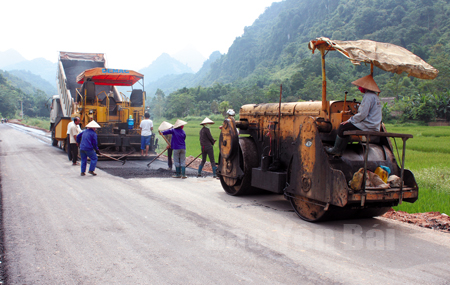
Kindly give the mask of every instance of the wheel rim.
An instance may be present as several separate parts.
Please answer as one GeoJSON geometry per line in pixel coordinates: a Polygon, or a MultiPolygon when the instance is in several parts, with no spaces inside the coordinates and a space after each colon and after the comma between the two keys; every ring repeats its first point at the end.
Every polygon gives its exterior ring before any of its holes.
{"type": "Polygon", "coordinates": [[[294,195],[290,195],[289,199],[294,210],[298,216],[302,219],[306,221],[313,222],[317,222],[325,219],[329,215],[328,211],[326,211],[324,206],[315,203],[307,198],[301,197],[297,197],[294,195]]]}
{"type": "Polygon", "coordinates": [[[220,176],[220,180],[223,188],[229,195],[235,196],[253,194],[259,191],[251,186],[251,176],[252,168],[258,167],[258,163],[256,147],[252,139],[250,138],[240,138],[239,140],[240,146],[238,155],[239,155],[240,166],[244,173],[244,176],[240,179],[220,176]]]}

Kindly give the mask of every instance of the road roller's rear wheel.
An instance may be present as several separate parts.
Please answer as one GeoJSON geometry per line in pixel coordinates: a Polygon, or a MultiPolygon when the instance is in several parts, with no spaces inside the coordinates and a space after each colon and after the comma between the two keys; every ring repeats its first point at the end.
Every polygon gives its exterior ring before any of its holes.
{"type": "Polygon", "coordinates": [[[291,194],[287,197],[297,215],[302,219],[309,222],[320,222],[330,220],[358,219],[369,218],[380,216],[387,212],[391,207],[378,207],[363,209],[352,209],[349,207],[337,207],[332,205],[331,204],[326,212],[324,205],[304,197],[297,197],[291,194]]]}
{"type": "Polygon", "coordinates": [[[252,139],[247,137],[245,138],[239,138],[239,142],[240,146],[238,156],[239,154],[240,168],[244,171],[244,176],[239,179],[220,176],[220,181],[224,190],[225,190],[228,195],[236,196],[254,194],[260,191],[259,190],[251,186],[251,182],[252,168],[258,167],[258,160],[256,147],[252,139]]]}
{"type": "Polygon", "coordinates": [[[297,197],[291,194],[288,198],[294,210],[299,217],[304,220],[310,222],[317,222],[322,221],[329,220],[333,214],[334,210],[330,207],[326,211],[324,206],[307,198],[303,197],[297,197]]]}

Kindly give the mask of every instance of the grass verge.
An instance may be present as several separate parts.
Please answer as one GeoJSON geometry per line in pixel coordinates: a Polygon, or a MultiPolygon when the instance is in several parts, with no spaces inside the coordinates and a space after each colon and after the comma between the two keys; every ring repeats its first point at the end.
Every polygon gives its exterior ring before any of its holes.
{"type": "MultiPolygon", "coordinates": [[[[404,203],[393,209],[412,213],[436,211],[443,213],[450,214],[450,127],[435,127],[412,125],[386,125],[388,132],[413,134],[414,138],[408,140],[406,144],[406,151],[405,168],[409,169],[414,173],[419,189],[419,199],[414,203],[404,203]]],[[[401,141],[396,143],[401,148],[401,141]]],[[[401,158],[401,149],[399,153],[401,158]]]]}

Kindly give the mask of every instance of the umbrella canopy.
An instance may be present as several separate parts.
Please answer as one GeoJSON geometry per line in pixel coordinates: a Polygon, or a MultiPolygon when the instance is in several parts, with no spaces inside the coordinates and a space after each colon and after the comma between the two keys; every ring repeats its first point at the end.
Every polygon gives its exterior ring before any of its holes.
{"type": "Polygon", "coordinates": [[[351,60],[353,64],[359,64],[362,62],[372,63],[379,68],[385,71],[400,74],[405,71],[409,76],[413,76],[422,79],[433,79],[437,77],[439,71],[411,52],[404,48],[393,44],[387,43],[377,42],[369,40],[345,41],[331,40],[325,37],[321,37],[309,43],[309,48],[313,50],[313,51],[321,45],[327,45],[326,50],[336,50],[351,60]]]}
{"type": "Polygon", "coordinates": [[[126,86],[131,86],[141,79],[143,79],[144,75],[137,72],[131,70],[119,69],[111,69],[99,67],[86,70],[77,76],[76,80],[78,84],[82,84],[88,80],[95,82],[96,85],[103,85],[126,86]]]}

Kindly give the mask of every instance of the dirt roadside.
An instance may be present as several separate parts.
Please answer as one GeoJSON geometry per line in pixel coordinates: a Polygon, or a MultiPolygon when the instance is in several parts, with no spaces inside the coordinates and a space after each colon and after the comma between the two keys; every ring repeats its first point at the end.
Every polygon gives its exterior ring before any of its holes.
{"type": "Polygon", "coordinates": [[[433,212],[417,213],[411,214],[401,211],[396,211],[392,209],[386,213],[381,217],[383,217],[403,222],[426,228],[437,230],[445,232],[450,233],[450,217],[446,214],[442,214],[439,212],[433,212]]]}

